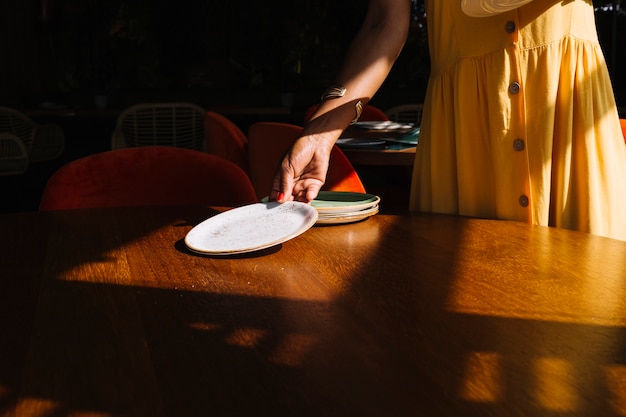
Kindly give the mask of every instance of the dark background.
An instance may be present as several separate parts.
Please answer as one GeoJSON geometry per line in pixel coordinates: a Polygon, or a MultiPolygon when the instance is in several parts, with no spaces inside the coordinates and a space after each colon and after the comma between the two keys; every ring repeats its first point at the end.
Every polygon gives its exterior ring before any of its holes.
{"type": "MultiPolygon", "coordinates": [[[[18,196],[4,199],[3,210],[36,209],[40,192],[50,174],[64,163],[88,154],[110,149],[110,139],[118,113],[127,106],[145,101],[190,101],[207,108],[233,105],[256,106],[281,106],[283,93],[293,93],[291,112],[278,120],[301,124],[305,109],[318,101],[320,93],[331,83],[349,43],[361,24],[368,0],[175,0],[2,0],[0,7],[0,106],[14,107],[28,113],[36,123],[58,123],[65,132],[66,150],[59,160],[33,166],[19,178],[0,178],[3,195],[18,196]],[[95,96],[107,96],[106,108],[96,109],[95,96]],[[55,109],[77,110],[72,117],[60,115],[55,109]]],[[[407,44],[384,85],[373,99],[372,104],[383,109],[399,104],[421,102],[424,95],[429,67],[423,0],[414,0],[411,30],[407,44]]],[[[621,1],[595,0],[598,32],[612,76],[618,107],[626,107],[626,14],[621,1]]],[[[244,131],[249,120],[237,120],[244,131]]]]}
{"type": "MultiPolygon", "coordinates": [[[[0,72],[0,104],[21,107],[36,106],[43,102],[72,106],[93,106],[94,95],[107,95],[111,107],[121,107],[144,100],[190,99],[204,106],[228,104],[263,105],[280,105],[281,92],[295,93],[295,106],[307,106],[315,102],[321,91],[331,83],[345,50],[362,20],[368,0],[301,0],[294,2],[279,0],[175,0],[4,0],[0,17],[0,35],[3,57],[0,72]]],[[[421,0],[414,0],[414,14],[410,38],[392,73],[372,103],[384,108],[400,103],[420,101],[423,96],[428,72],[427,42],[421,0]]],[[[612,75],[619,106],[626,106],[626,54],[619,49],[626,41],[626,10],[613,11],[622,1],[596,0],[598,31],[612,75]]]]}
{"type": "MultiPolygon", "coordinates": [[[[280,103],[281,92],[296,92],[296,105],[314,103],[322,90],[331,82],[347,46],[360,24],[367,4],[366,0],[305,0],[290,2],[272,0],[220,1],[210,0],[107,0],[3,0],[2,26],[7,32],[3,38],[6,60],[1,71],[0,102],[20,106],[36,105],[43,101],[71,105],[91,106],[95,94],[108,94],[112,106],[123,106],[143,99],[189,98],[204,106],[223,104],[271,105],[280,103]]],[[[415,59],[427,53],[424,29],[416,19],[407,48],[408,52],[402,56],[388,82],[390,90],[413,103],[423,92],[428,70],[428,59],[415,59]]]]}

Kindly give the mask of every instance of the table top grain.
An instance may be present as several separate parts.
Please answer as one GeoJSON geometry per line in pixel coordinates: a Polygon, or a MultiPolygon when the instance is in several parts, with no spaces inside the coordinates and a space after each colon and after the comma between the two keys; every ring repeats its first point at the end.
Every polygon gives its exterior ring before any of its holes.
{"type": "Polygon", "coordinates": [[[558,416],[569,415],[626,416],[626,243],[582,233],[513,222],[427,214],[380,214],[358,223],[333,226],[316,226],[292,240],[260,252],[228,257],[215,257],[193,254],[182,241],[192,226],[217,213],[216,209],[200,207],[148,207],[0,214],[2,257],[0,272],[0,416],[208,416],[270,415],[275,416],[558,416]]]}

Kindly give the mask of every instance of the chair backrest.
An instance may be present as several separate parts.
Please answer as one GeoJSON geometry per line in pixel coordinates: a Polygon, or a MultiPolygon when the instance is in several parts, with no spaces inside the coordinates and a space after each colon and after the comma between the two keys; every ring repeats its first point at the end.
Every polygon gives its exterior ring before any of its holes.
{"type": "Polygon", "coordinates": [[[217,155],[235,163],[242,168],[245,172],[249,173],[249,165],[247,152],[248,144],[247,138],[241,129],[232,121],[219,113],[208,111],[205,115],[206,148],[207,152],[217,155]]]}
{"type": "MultiPolygon", "coordinates": [[[[292,124],[275,122],[257,122],[250,126],[248,134],[248,150],[250,165],[250,176],[258,199],[268,196],[276,172],[283,157],[291,145],[302,133],[303,128],[292,124]]],[[[323,190],[365,192],[365,189],[358,175],[350,162],[342,151],[336,146],[332,149],[329,168],[323,190]]]]}
{"type": "Polygon", "coordinates": [[[27,151],[23,142],[21,139],[12,133],[4,132],[0,132],[0,175],[18,175],[27,171],[29,166],[29,160],[27,151]]]}
{"type": "Polygon", "coordinates": [[[257,202],[256,196],[249,178],[236,164],[205,152],[173,147],[150,147],[152,146],[114,150],[90,155],[66,164],[54,173],[46,184],[40,203],[40,210],[49,210],[106,207],[165,205],[237,206],[257,202]]]}
{"type": "Polygon", "coordinates": [[[36,125],[33,120],[23,113],[11,108],[4,107],[0,107],[0,133],[11,133],[20,138],[23,142],[28,154],[30,154],[33,144],[36,131],[36,125]]]}
{"type": "Polygon", "coordinates": [[[626,142],[626,119],[620,119],[620,121],[622,132],[624,138],[625,144],[626,142]]]}
{"type": "Polygon", "coordinates": [[[192,103],[142,103],[127,107],[118,117],[112,140],[112,149],[118,149],[128,147],[151,146],[168,146],[199,150],[203,150],[205,146],[204,116],[205,110],[201,107],[192,103]]]}
{"type": "MultiPolygon", "coordinates": [[[[385,113],[380,109],[374,106],[368,104],[364,106],[360,117],[358,121],[386,121],[390,120],[385,113]]],[[[309,121],[317,109],[318,105],[313,105],[306,109],[305,112],[304,121],[305,123],[309,121]]]]}
{"type": "Polygon", "coordinates": [[[423,104],[414,103],[416,104],[406,104],[395,106],[385,111],[385,113],[389,119],[389,120],[400,123],[413,123],[418,127],[421,123],[422,114],[423,108],[423,104]]]}

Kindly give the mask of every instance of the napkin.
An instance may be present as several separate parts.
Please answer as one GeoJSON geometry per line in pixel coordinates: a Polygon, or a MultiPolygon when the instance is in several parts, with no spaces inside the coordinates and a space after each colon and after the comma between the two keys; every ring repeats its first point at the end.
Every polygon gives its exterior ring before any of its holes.
{"type": "Polygon", "coordinates": [[[485,17],[494,15],[513,10],[533,1],[531,0],[461,0],[461,6],[464,13],[469,16],[474,17],[485,17]]]}

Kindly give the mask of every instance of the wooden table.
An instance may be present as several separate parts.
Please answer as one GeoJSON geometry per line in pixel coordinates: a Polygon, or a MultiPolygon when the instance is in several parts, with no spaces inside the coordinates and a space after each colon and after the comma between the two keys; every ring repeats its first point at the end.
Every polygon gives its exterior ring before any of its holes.
{"type": "Polygon", "coordinates": [[[443,215],[378,215],[357,224],[313,228],[296,238],[263,252],[224,259],[190,254],[182,240],[191,227],[216,212],[206,208],[132,208],[1,215],[0,312],[0,416],[566,416],[626,416],[626,243],[576,232],[509,222],[470,219],[443,215]]]}

